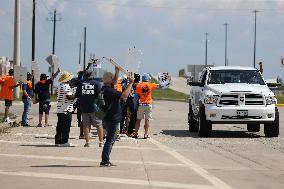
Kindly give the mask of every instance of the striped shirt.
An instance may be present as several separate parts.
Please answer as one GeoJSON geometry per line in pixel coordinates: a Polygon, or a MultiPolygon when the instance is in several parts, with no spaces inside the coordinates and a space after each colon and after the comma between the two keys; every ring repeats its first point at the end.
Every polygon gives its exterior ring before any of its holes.
{"type": "Polygon", "coordinates": [[[61,83],[58,88],[57,91],[57,113],[62,113],[73,112],[73,104],[74,104],[73,100],[67,99],[67,97],[65,96],[70,95],[70,96],[72,95],[72,91],[70,85],[65,83],[61,83]]]}

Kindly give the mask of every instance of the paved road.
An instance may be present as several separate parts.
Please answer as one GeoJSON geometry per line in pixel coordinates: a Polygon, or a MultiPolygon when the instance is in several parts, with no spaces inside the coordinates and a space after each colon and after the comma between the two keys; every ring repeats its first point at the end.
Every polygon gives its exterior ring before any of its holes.
{"type": "MultiPolygon", "coordinates": [[[[191,86],[187,85],[187,81],[186,78],[182,77],[173,77],[172,75],[171,80],[171,84],[169,88],[176,91],[186,94],[188,94],[189,96],[190,91],[190,87],[191,86]]],[[[158,77],[156,76],[152,76],[157,80],[158,80],[158,77]]]]}
{"type": "MultiPolygon", "coordinates": [[[[34,127],[26,128],[13,128],[9,134],[0,135],[0,180],[1,188],[17,189],[22,188],[80,188],[132,188],[136,189],[145,188],[188,188],[205,189],[209,188],[232,189],[251,189],[284,188],[284,137],[283,120],[284,108],[280,108],[281,134],[279,138],[264,138],[263,129],[258,133],[253,134],[246,132],[244,125],[214,125],[213,137],[209,138],[200,138],[195,134],[188,132],[186,120],[187,108],[186,103],[161,101],[155,102],[154,113],[155,118],[151,123],[151,138],[147,140],[123,137],[120,141],[116,142],[111,157],[112,161],[117,165],[116,167],[102,168],[98,166],[102,149],[98,147],[98,141],[95,137],[91,148],[83,148],[84,141],[78,139],[78,129],[74,120],[71,132],[71,141],[76,147],[65,148],[53,146],[55,127],[38,128],[34,127]]],[[[36,126],[37,120],[36,112],[37,106],[33,107],[31,124],[36,126]]],[[[17,113],[21,113],[22,105],[15,105],[11,110],[17,113]]],[[[51,117],[52,124],[56,123],[56,116],[52,112],[51,117]]],[[[2,103],[0,109],[4,109],[2,103]]]]}

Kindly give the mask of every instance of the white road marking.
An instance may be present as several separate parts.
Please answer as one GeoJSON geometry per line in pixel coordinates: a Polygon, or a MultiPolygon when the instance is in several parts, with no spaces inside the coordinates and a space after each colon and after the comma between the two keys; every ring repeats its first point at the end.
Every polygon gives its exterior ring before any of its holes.
{"type": "Polygon", "coordinates": [[[39,178],[58,179],[71,180],[83,181],[94,182],[113,183],[120,184],[133,185],[148,186],[157,187],[174,188],[189,189],[187,188],[196,189],[215,189],[215,187],[204,185],[184,184],[171,182],[151,181],[151,183],[148,182],[150,181],[145,180],[131,179],[127,179],[108,177],[102,177],[84,176],[76,175],[62,174],[50,173],[30,172],[16,171],[18,172],[10,171],[0,170],[0,174],[2,175],[17,176],[32,177],[39,178]]]}
{"type": "MultiPolygon", "coordinates": [[[[8,154],[2,153],[1,152],[0,157],[11,157],[18,158],[37,159],[42,159],[57,160],[72,161],[87,162],[91,162],[98,163],[102,160],[100,159],[89,158],[85,158],[77,157],[79,158],[74,157],[70,157],[54,156],[42,156],[34,155],[16,154],[8,154]]],[[[170,167],[184,167],[184,165],[182,164],[171,163],[155,162],[151,162],[131,161],[127,160],[123,161],[123,160],[116,160],[112,161],[112,162],[120,164],[128,164],[143,165],[143,163],[147,165],[165,166],[170,167]]]]}
{"type": "Polygon", "coordinates": [[[200,166],[189,159],[188,159],[179,153],[163,144],[151,138],[148,139],[159,148],[165,152],[169,154],[178,160],[183,163],[188,167],[195,171],[198,174],[211,183],[211,184],[220,189],[233,189],[233,188],[215,176],[211,174],[200,166]]]}
{"type": "MultiPolygon", "coordinates": [[[[52,145],[50,146],[54,145],[54,143],[42,142],[36,142],[20,141],[14,141],[0,140],[0,143],[9,143],[13,144],[30,145],[52,145]]],[[[113,148],[116,149],[128,149],[133,150],[131,149],[136,150],[148,150],[159,151],[160,149],[148,147],[142,147],[126,146],[122,146],[114,145],[113,148]]],[[[97,143],[91,143],[91,147],[90,148],[98,147],[99,146],[95,145],[97,143]]],[[[75,147],[83,147],[83,143],[82,145],[76,144],[71,144],[75,147]]],[[[135,142],[137,141],[132,141],[135,142]]]]}

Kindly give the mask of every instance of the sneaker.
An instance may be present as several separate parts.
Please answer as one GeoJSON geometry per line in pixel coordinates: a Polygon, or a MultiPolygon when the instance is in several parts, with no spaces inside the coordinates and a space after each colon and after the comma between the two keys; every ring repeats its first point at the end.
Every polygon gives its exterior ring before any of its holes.
{"type": "Polygon", "coordinates": [[[85,139],[84,135],[80,135],[79,138],[80,139],[85,139]]]}
{"type": "Polygon", "coordinates": [[[90,147],[90,143],[88,142],[86,142],[84,146],[85,147],[90,147]]]}
{"type": "Polygon", "coordinates": [[[60,144],[60,147],[73,147],[73,145],[71,143],[67,142],[68,143],[60,144]]]}
{"type": "Polygon", "coordinates": [[[138,139],[136,138],[138,138],[138,134],[132,134],[132,138],[138,139]]]}
{"type": "Polygon", "coordinates": [[[118,134],[116,137],[116,141],[120,141],[120,136],[118,134]]]}
{"type": "Polygon", "coordinates": [[[30,125],[26,123],[21,123],[21,126],[26,127],[30,127],[30,125]]]}
{"type": "Polygon", "coordinates": [[[100,165],[100,167],[107,167],[116,166],[116,165],[110,162],[101,162],[100,165]]]}
{"type": "Polygon", "coordinates": [[[150,138],[149,135],[145,135],[144,133],[144,139],[146,139],[150,138]]]}
{"type": "Polygon", "coordinates": [[[99,147],[103,147],[103,142],[99,142],[99,147]]]}
{"type": "Polygon", "coordinates": [[[39,127],[45,127],[40,123],[36,126],[39,127]]]}
{"type": "Polygon", "coordinates": [[[50,127],[53,126],[49,124],[45,124],[44,127],[50,127]]]}
{"type": "Polygon", "coordinates": [[[8,117],[3,121],[10,124],[11,123],[13,123],[12,119],[11,121],[9,117],[8,117]]]}

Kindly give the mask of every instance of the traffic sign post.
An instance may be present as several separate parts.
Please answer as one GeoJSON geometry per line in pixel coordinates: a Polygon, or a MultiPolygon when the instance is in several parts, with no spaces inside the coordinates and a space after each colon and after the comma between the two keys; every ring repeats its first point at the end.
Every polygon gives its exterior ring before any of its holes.
{"type": "MultiPolygon", "coordinates": [[[[50,77],[52,77],[54,73],[55,69],[57,71],[59,68],[59,60],[57,56],[53,54],[49,55],[46,59],[46,60],[50,65],[50,69],[51,67],[50,72],[50,77]]],[[[51,95],[53,95],[53,84],[51,84],[51,95]]]]}

